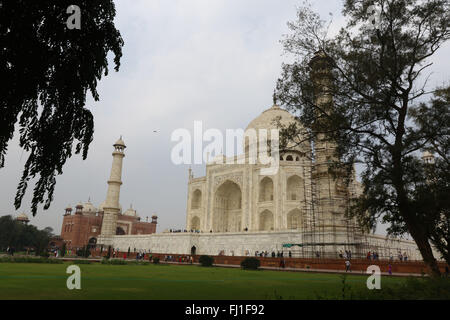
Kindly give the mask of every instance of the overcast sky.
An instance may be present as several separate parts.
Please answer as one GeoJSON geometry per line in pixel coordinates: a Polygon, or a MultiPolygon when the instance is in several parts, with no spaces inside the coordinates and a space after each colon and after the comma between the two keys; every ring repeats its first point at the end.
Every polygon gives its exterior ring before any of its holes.
{"type": "MultiPolygon", "coordinates": [[[[272,104],[272,94],[283,61],[287,61],[279,41],[288,31],[287,22],[295,18],[297,6],[302,4],[300,0],[116,0],[116,25],[125,41],[120,72],[112,72],[99,83],[100,102],[94,102],[90,98],[88,108],[94,113],[95,125],[94,140],[90,147],[88,158],[83,162],[80,156],[75,156],[66,163],[63,175],[58,177],[53,203],[47,211],[39,210],[36,217],[31,217],[31,223],[41,228],[51,226],[59,235],[65,206],[90,199],[96,207],[105,199],[112,158],[112,145],[122,134],[126,145],[120,202],[124,210],[132,204],[142,219],[155,213],[159,216],[158,233],[167,228],[185,228],[188,165],[175,165],[170,161],[171,149],[176,143],[170,141],[171,133],[178,128],[193,130],[194,120],[202,120],[204,128],[230,129],[245,128],[249,122],[272,104]]],[[[27,156],[18,148],[17,134],[9,148],[6,167],[0,170],[0,215],[30,212],[32,186],[28,188],[21,209],[16,212],[13,205],[16,189],[27,156]]],[[[433,59],[431,86],[448,82],[450,46],[446,45],[433,59]]],[[[316,10],[326,19],[331,11],[334,16],[333,30],[342,25],[341,8],[342,0],[312,1],[316,10]]],[[[204,176],[205,167],[193,166],[195,176],[204,176]]]]}

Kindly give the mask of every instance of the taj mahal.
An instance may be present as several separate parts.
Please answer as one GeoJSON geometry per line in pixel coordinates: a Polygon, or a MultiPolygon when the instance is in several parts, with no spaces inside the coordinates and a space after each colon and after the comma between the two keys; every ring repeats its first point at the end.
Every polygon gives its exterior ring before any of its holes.
{"type": "MultiPolygon", "coordinates": [[[[117,219],[120,209],[120,195],[122,167],[126,147],[122,138],[114,144],[113,161],[106,199],[103,205],[103,223],[97,245],[108,246],[124,251],[130,248],[147,252],[167,254],[194,254],[251,256],[257,251],[291,251],[292,256],[303,257],[317,256],[335,258],[342,251],[351,251],[353,257],[365,257],[367,251],[377,251],[380,257],[396,256],[398,252],[406,253],[410,259],[422,259],[414,241],[392,238],[367,232],[360,228],[355,220],[346,217],[350,199],[362,193],[362,189],[354,171],[349,183],[343,183],[343,179],[329,173],[330,159],[334,159],[336,144],[319,136],[314,144],[315,153],[313,158],[311,142],[306,140],[278,154],[279,160],[276,174],[264,175],[260,169],[268,165],[248,162],[249,156],[249,142],[245,139],[243,153],[233,157],[244,161],[231,161],[222,155],[206,162],[206,175],[196,178],[189,169],[187,191],[186,232],[116,235],[117,219]]],[[[286,126],[298,121],[292,114],[274,104],[250,122],[246,130],[268,130],[286,126]]],[[[331,98],[319,93],[316,98],[319,103],[324,103],[331,98]]],[[[320,67],[320,55],[317,59],[320,67]]]]}

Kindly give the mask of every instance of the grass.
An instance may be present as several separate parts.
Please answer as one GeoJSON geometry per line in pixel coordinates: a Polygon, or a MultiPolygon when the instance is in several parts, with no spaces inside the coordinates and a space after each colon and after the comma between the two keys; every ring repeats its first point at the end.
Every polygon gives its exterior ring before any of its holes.
{"type": "MultiPolygon", "coordinates": [[[[339,298],[342,290],[342,276],[334,274],[301,273],[297,272],[257,271],[242,270],[235,268],[220,268],[216,267],[208,268],[197,266],[159,265],[105,265],[97,263],[79,265],[81,272],[81,290],[67,290],[66,283],[68,276],[66,269],[71,263],[58,264],[10,263],[0,263],[0,299],[187,299],[227,299],[237,300],[244,299],[315,299],[319,297],[339,298]]],[[[353,289],[365,289],[367,276],[357,275],[347,275],[345,282],[353,289]]],[[[382,287],[386,285],[401,284],[406,279],[393,277],[382,277],[382,287]]]]}

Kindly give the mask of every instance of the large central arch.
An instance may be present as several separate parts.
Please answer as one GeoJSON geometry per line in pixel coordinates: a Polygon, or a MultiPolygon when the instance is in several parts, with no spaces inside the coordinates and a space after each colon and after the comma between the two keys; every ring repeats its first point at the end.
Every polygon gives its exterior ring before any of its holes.
{"type": "Polygon", "coordinates": [[[241,188],[235,183],[227,179],[215,192],[214,199],[213,232],[232,232],[241,231],[242,203],[242,195],[241,188]]]}

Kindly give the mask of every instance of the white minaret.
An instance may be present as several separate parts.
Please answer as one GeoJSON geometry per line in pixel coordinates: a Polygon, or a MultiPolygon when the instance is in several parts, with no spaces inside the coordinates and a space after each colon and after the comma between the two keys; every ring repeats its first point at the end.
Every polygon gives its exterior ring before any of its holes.
{"type": "Polygon", "coordinates": [[[114,145],[114,152],[112,153],[113,159],[110,177],[108,181],[108,187],[107,194],[103,209],[104,211],[101,233],[97,242],[106,245],[111,244],[112,238],[116,233],[117,218],[120,211],[119,199],[120,197],[120,188],[122,184],[121,180],[123,159],[125,157],[124,150],[126,147],[121,137],[114,145]]]}

